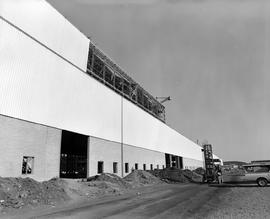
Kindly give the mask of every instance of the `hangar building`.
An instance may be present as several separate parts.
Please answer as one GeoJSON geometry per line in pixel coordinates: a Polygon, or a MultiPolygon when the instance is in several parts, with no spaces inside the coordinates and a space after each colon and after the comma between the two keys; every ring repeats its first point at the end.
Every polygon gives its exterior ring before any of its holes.
{"type": "Polygon", "coordinates": [[[82,178],[104,172],[108,172],[124,176],[134,169],[152,169],[173,166],[192,169],[203,165],[203,159],[201,147],[165,124],[165,107],[130,77],[92,42],[69,22],[48,3],[44,0],[0,0],[0,7],[0,149],[0,176],[28,176],[38,180],[46,180],[53,177],[82,178]]]}

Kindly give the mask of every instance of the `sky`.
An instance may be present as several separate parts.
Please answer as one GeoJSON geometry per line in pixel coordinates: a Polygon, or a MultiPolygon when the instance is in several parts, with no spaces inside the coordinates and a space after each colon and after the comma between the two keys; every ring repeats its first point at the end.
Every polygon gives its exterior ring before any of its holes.
{"type": "Polygon", "coordinates": [[[264,0],[119,0],[47,0],[51,4],[82,32],[129,74],[138,83],[154,96],[171,96],[171,101],[165,102],[167,124],[193,141],[212,143],[214,153],[224,160],[231,160],[248,161],[260,159],[270,159],[270,115],[270,72],[270,1],[264,0]]]}

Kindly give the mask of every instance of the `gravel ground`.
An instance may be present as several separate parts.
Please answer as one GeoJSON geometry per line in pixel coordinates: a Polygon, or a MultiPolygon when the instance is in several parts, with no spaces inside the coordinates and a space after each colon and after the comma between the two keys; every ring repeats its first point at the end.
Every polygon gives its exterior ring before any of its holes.
{"type": "Polygon", "coordinates": [[[214,198],[205,204],[196,215],[197,217],[201,216],[205,216],[205,218],[252,218],[256,219],[265,218],[270,218],[270,187],[266,187],[262,188],[255,185],[254,186],[250,185],[228,185],[219,189],[229,188],[229,192],[226,193],[221,196],[214,198]]]}

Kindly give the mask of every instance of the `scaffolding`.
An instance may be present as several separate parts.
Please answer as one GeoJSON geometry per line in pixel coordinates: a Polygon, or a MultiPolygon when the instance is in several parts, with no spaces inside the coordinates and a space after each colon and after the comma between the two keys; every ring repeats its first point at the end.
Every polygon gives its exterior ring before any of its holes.
{"type": "Polygon", "coordinates": [[[117,65],[109,58],[99,49],[91,42],[90,42],[88,58],[87,69],[87,73],[99,81],[138,106],[149,113],[163,122],[165,122],[165,107],[150,94],[146,91],[137,83],[130,77],[117,65]]]}
{"type": "Polygon", "coordinates": [[[213,182],[215,179],[215,167],[214,162],[212,149],[212,145],[210,144],[204,144],[203,147],[205,163],[206,174],[206,178],[207,182],[213,182]]]}

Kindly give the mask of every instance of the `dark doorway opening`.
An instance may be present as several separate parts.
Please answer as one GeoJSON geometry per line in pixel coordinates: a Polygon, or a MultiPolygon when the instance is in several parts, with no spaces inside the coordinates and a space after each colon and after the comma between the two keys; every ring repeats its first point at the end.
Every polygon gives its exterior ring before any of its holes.
{"type": "Polygon", "coordinates": [[[170,154],[165,153],[167,154],[165,154],[165,158],[166,168],[172,167],[171,166],[171,158],[170,154]]]}
{"type": "Polygon", "coordinates": [[[166,168],[175,167],[179,169],[183,169],[183,157],[175,155],[169,154],[168,155],[166,152],[165,157],[166,168]]]}
{"type": "Polygon", "coordinates": [[[182,169],[183,169],[183,157],[179,157],[179,168],[182,169]]]}
{"type": "Polygon", "coordinates": [[[60,177],[65,178],[86,178],[87,176],[87,160],[88,136],[83,135],[76,133],[63,130],[62,133],[61,150],[60,171],[60,177]]]}

